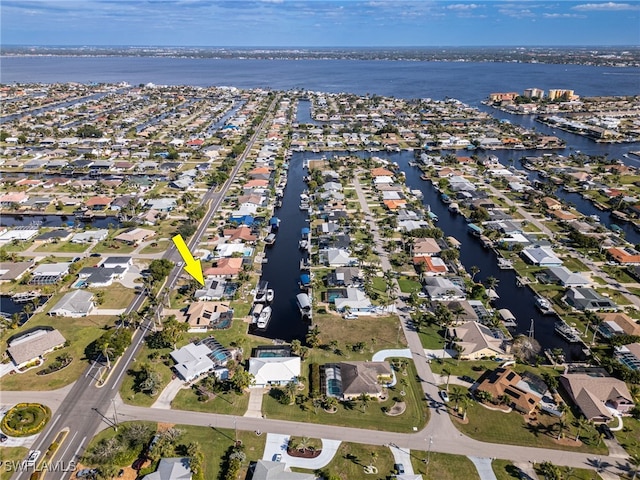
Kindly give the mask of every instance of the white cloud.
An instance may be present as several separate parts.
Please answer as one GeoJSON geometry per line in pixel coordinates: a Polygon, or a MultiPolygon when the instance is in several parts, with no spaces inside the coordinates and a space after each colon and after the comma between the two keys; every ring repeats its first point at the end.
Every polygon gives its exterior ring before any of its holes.
{"type": "Polygon", "coordinates": [[[479,7],[479,5],[475,4],[451,4],[446,7],[447,9],[454,10],[471,10],[479,7]]]}
{"type": "Polygon", "coordinates": [[[601,11],[605,10],[612,11],[635,10],[640,10],[640,5],[638,4],[621,3],[609,2],[603,3],[592,3],[577,5],[571,8],[575,10],[586,11],[601,11]]]}
{"type": "Polygon", "coordinates": [[[566,13],[543,13],[542,17],[547,18],[587,18],[583,15],[566,13]]]}

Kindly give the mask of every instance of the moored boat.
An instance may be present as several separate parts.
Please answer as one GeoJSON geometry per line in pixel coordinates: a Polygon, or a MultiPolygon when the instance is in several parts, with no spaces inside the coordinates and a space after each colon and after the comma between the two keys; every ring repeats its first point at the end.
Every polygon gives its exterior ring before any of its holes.
{"type": "Polygon", "coordinates": [[[265,306],[261,311],[257,319],[256,326],[260,329],[264,329],[267,327],[271,317],[272,312],[272,308],[269,306],[265,306]]]}
{"type": "Polygon", "coordinates": [[[301,293],[296,296],[296,300],[300,313],[302,317],[311,320],[312,315],[312,311],[311,302],[309,296],[305,293],[301,293]]]}
{"type": "Polygon", "coordinates": [[[544,314],[550,314],[555,313],[555,312],[551,304],[547,299],[543,297],[537,296],[535,300],[536,307],[544,314]]]}
{"type": "Polygon", "coordinates": [[[554,331],[564,339],[568,342],[573,343],[578,343],[582,341],[577,330],[569,325],[563,321],[557,321],[554,326],[554,331]]]}

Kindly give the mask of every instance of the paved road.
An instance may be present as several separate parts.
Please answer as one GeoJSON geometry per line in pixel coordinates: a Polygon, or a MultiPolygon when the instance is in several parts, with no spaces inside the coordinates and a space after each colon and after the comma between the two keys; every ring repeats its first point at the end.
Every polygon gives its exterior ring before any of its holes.
{"type": "MultiPolygon", "coordinates": [[[[69,428],[69,434],[56,456],[56,460],[65,468],[80,459],[89,442],[98,430],[113,424],[115,399],[126,371],[140,349],[145,335],[154,328],[153,318],[147,318],[134,334],[131,345],[116,364],[112,366],[112,371],[105,383],[101,387],[96,386],[97,374],[105,366],[95,361],[80,378],[75,382],[45,429],[34,444],[33,448],[44,452],[55,439],[59,431],[65,428],[69,428]]],[[[208,205],[208,210],[189,244],[190,248],[197,245],[229,189],[268,120],[269,115],[265,115],[263,122],[257,127],[244,152],[238,159],[227,181],[218,191],[210,190],[204,195],[201,204],[208,205]]],[[[165,284],[168,288],[167,292],[173,288],[182,274],[182,267],[177,265],[170,274],[165,284]]],[[[137,311],[145,301],[145,296],[140,292],[125,312],[137,311]]],[[[162,256],[177,263],[181,260],[173,242],[171,247],[162,256]]],[[[70,476],[67,472],[52,472],[47,475],[47,480],[61,480],[70,476]]],[[[24,480],[29,478],[30,472],[22,471],[13,475],[12,480],[24,480]]],[[[267,111],[272,111],[279,97],[275,97],[267,111]]],[[[154,421],[165,416],[158,414],[158,410],[152,410],[155,414],[154,421]]]]}

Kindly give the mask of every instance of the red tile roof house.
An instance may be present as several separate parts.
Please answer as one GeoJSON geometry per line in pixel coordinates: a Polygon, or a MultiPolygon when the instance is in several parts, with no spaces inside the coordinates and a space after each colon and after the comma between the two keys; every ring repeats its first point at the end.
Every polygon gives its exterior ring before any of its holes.
{"type": "Polygon", "coordinates": [[[258,237],[252,234],[250,227],[243,226],[233,229],[223,229],[223,237],[227,238],[227,243],[252,242],[258,241],[258,237]]]}
{"type": "Polygon", "coordinates": [[[394,173],[384,168],[380,167],[371,170],[371,176],[373,177],[384,176],[388,176],[393,177],[394,173]]]}
{"type": "Polygon", "coordinates": [[[428,276],[441,275],[445,274],[449,271],[445,263],[442,259],[438,257],[420,256],[414,256],[413,261],[414,265],[418,266],[421,273],[428,276]]]}
{"type": "Polygon", "coordinates": [[[204,270],[204,275],[208,277],[232,277],[237,275],[242,269],[242,265],[243,259],[238,257],[233,257],[227,258],[220,259],[215,267],[211,267],[204,270]]]}
{"type": "Polygon", "coordinates": [[[637,251],[631,248],[625,248],[615,247],[607,250],[607,252],[611,258],[612,258],[617,262],[622,265],[640,265],[640,252],[637,251]]]}
{"type": "Polygon", "coordinates": [[[95,196],[97,197],[92,197],[88,199],[85,203],[87,207],[93,210],[104,210],[109,207],[113,199],[109,197],[105,197],[95,196]]]}
{"type": "Polygon", "coordinates": [[[19,204],[23,203],[27,201],[29,197],[25,192],[13,192],[0,196],[0,206],[5,207],[9,207],[15,204],[19,204]]]}

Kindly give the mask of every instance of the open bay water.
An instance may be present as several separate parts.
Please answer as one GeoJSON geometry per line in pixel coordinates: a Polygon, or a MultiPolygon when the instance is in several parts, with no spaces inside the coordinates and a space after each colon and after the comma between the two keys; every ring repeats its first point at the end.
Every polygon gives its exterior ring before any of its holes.
{"type": "Polygon", "coordinates": [[[492,92],[521,91],[529,87],[572,89],[580,96],[613,95],[634,95],[640,93],[640,68],[623,68],[574,65],[511,63],[441,62],[341,60],[274,60],[141,57],[69,57],[57,56],[27,57],[9,56],[1,58],[0,82],[7,84],[18,82],[33,83],[77,82],[82,83],[110,83],[127,82],[133,85],[151,83],[163,85],[228,86],[243,88],[269,88],[278,90],[301,89],[334,93],[345,92],[363,95],[368,93],[401,98],[454,98],[475,106],[492,92]]]}

